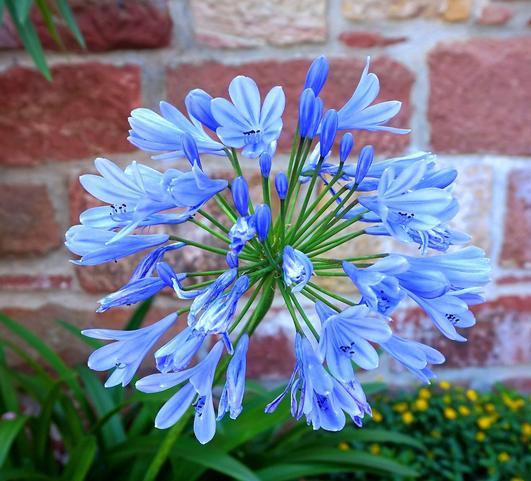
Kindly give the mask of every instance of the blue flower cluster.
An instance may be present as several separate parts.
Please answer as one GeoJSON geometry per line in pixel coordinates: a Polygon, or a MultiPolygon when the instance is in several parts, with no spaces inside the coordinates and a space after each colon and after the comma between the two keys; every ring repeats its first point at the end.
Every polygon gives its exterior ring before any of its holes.
{"type": "Polygon", "coordinates": [[[272,413],[290,390],[291,412],[296,419],[303,417],[314,429],[341,430],[349,418],[360,427],[364,415],[372,412],[356,374],[356,369],[372,370],[379,366],[379,347],[426,383],[434,376],[431,366],[445,361],[437,349],[392,333],[391,319],[399,304],[407,299],[421,307],[445,337],[455,341],[466,341],[460,331],[476,323],[470,306],[483,302],[482,289],[489,281],[490,267],[483,251],[477,247],[452,248],[469,242],[469,237],[449,226],[459,207],[451,189],[458,173],[454,169],[438,168],[435,156],[425,151],[377,162],[372,145],[359,146],[354,156],[355,139],[352,132],[361,130],[405,134],[410,131],[388,125],[400,110],[400,101],[376,102],[380,84],[368,61],[350,99],[338,109],[326,109],[320,94],[328,78],[329,62],[321,56],[311,64],[300,96],[297,129],[289,158],[274,175],[271,167],[282,128],[285,99],[282,87],[273,87],[262,100],[256,81],[240,75],[228,85],[229,98],[214,98],[197,88],[185,97],[187,116],[165,101],[160,104],[160,113],[138,108],[131,113],[129,141],[138,148],[155,154],[154,159],[188,159],[187,168],[159,170],[133,162],[123,170],[106,158],[94,161],[98,175],[81,175],[82,187],[105,205],[86,210],[66,234],[66,246],[79,257],[74,264],[96,265],[144,251],[144,255],[125,286],[101,299],[98,311],[136,303],[169,289],[184,307],[149,326],[130,331],[95,329],[82,331],[85,336],[112,341],[94,352],[87,361],[90,369],[112,372],[105,386],[128,385],[142,362],[171,330],[174,336],[154,351],[156,373],[136,381],[136,388],[144,392],[174,391],[155,418],[157,428],[168,428],[184,417],[194,414],[194,433],[202,444],[215,435],[216,423],[228,413],[233,420],[240,414],[244,397],[247,353],[255,330],[279,293],[294,322],[296,360],[292,375],[283,393],[264,409],[272,413]],[[363,235],[386,236],[418,247],[419,257],[379,252],[358,257],[338,257],[335,249],[363,235]],[[166,256],[167,252],[197,248],[221,258],[222,269],[199,272],[184,272],[166,256]],[[254,204],[238,155],[255,160],[262,176],[262,203],[254,204]],[[216,179],[206,172],[201,157],[204,153],[226,157],[234,172],[232,179],[216,179]],[[172,234],[171,226],[184,223],[213,237],[215,245],[172,234]],[[355,286],[357,294],[345,297],[326,288],[318,281],[331,275],[355,286]],[[222,382],[221,397],[215,402],[212,387],[222,382]],[[186,327],[175,333],[179,316],[186,317],[186,327]],[[222,215],[213,215],[208,204],[216,203],[222,215]],[[315,311],[304,309],[310,302],[315,311]]]}

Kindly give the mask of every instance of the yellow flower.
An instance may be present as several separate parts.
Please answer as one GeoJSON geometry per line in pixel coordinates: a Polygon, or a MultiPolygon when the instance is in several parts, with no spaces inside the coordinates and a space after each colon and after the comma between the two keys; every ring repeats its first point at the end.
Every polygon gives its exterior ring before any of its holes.
{"type": "Polygon", "coordinates": [[[466,396],[469,400],[473,402],[477,401],[478,397],[477,391],[470,389],[466,391],[466,396]]]}
{"type": "Polygon", "coordinates": [[[414,421],[414,417],[411,412],[407,411],[408,412],[403,413],[402,418],[402,422],[403,420],[404,424],[410,424],[414,421]]]}
{"type": "Polygon", "coordinates": [[[441,381],[439,384],[439,387],[444,390],[446,390],[450,389],[451,385],[449,382],[445,381],[441,381]]]}
{"type": "Polygon", "coordinates": [[[478,432],[477,432],[475,436],[475,440],[479,442],[483,442],[486,438],[486,436],[484,432],[480,431],[478,432]]]}
{"type": "Polygon", "coordinates": [[[383,419],[383,418],[382,414],[378,411],[374,409],[372,412],[372,419],[376,422],[378,423],[382,421],[383,419]]]}
{"type": "Polygon", "coordinates": [[[432,438],[436,439],[440,439],[441,437],[441,432],[437,431],[432,431],[430,434],[432,438]]]}
{"type": "Polygon", "coordinates": [[[447,395],[444,395],[442,399],[445,404],[450,404],[452,401],[452,399],[450,395],[449,394],[445,394],[447,395]]]}
{"type": "Polygon", "coordinates": [[[444,416],[449,420],[455,420],[457,417],[457,413],[453,408],[449,407],[448,407],[444,409],[444,416]]]}
{"type": "Polygon", "coordinates": [[[415,409],[419,411],[425,411],[427,410],[429,406],[427,401],[424,399],[417,399],[414,404],[415,409]]]}
{"type": "Polygon", "coordinates": [[[373,455],[377,455],[380,453],[381,449],[379,444],[375,443],[374,443],[370,446],[369,450],[373,455]]]}
{"type": "Polygon", "coordinates": [[[494,404],[492,403],[487,403],[485,406],[486,411],[492,413],[496,411],[496,408],[494,404]]]}
{"type": "Polygon", "coordinates": [[[531,436],[531,424],[526,422],[522,425],[522,434],[527,437],[530,436],[531,436]]]}
{"type": "Polygon", "coordinates": [[[405,402],[400,402],[396,404],[395,404],[393,408],[393,410],[399,413],[404,413],[408,408],[408,404],[405,402]]]}
{"type": "Polygon", "coordinates": [[[501,462],[506,462],[510,460],[510,455],[506,452],[501,452],[498,456],[498,460],[501,462]]]}
{"type": "Polygon", "coordinates": [[[467,406],[463,405],[460,405],[458,408],[459,413],[463,416],[467,416],[470,414],[470,410],[467,406]]]}
{"type": "Polygon", "coordinates": [[[523,481],[525,480],[519,477],[514,477],[510,479],[512,480],[510,481],[523,481]]]}
{"type": "Polygon", "coordinates": [[[480,428],[485,430],[490,428],[495,421],[496,421],[496,417],[494,416],[483,416],[479,418],[478,417],[477,423],[480,428]]]}
{"type": "Polygon", "coordinates": [[[424,399],[428,399],[431,397],[431,393],[429,389],[425,388],[421,388],[419,391],[419,398],[424,399]]]}
{"type": "Polygon", "coordinates": [[[337,447],[338,447],[338,449],[342,451],[346,451],[350,449],[350,446],[345,442],[340,442],[337,447]]]}

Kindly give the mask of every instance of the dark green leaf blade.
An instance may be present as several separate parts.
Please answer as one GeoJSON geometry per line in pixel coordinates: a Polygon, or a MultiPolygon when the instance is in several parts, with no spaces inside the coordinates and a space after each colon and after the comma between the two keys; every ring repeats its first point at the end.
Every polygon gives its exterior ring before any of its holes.
{"type": "Polygon", "coordinates": [[[88,474],[93,463],[97,452],[97,445],[96,438],[92,436],[87,436],[82,440],[72,453],[69,461],[63,473],[62,479],[65,481],[82,481],[86,479],[87,474],[88,474]]]}
{"type": "Polygon", "coordinates": [[[12,444],[15,439],[20,431],[23,427],[28,417],[18,417],[12,420],[0,420],[0,467],[4,464],[12,444]]]}
{"type": "Polygon", "coordinates": [[[86,47],[85,41],[81,32],[76,22],[72,11],[69,5],[67,0],[57,0],[57,5],[62,16],[76,39],[80,45],[84,48],[86,47]]]}

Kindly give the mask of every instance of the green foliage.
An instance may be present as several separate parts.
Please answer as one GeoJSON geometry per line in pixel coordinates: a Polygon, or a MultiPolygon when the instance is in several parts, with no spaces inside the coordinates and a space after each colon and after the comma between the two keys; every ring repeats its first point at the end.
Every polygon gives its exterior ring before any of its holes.
{"type": "MultiPolygon", "coordinates": [[[[16,341],[0,341],[0,414],[0,481],[93,481],[142,481],[153,475],[157,481],[233,480],[248,481],[267,481],[298,480],[312,476],[327,476],[331,473],[372,473],[388,478],[416,476],[414,470],[402,463],[367,452],[370,443],[399,444],[420,453],[424,447],[411,437],[378,429],[347,428],[341,433],[314,432],[306,425],[294,422],[289,415],[287,401],[271,415],[263,414],[264,407],[279,391],[269,391],[250,381],[243,411],[237,423],[227,418],[220,423],[214,441],[203,447],[193,438],[191,422],[184,423],[173,430],[161,431],[153,428],[153,420],[162,403],[173,393],[145,394],[123,388],[104,389],[101,377],[83,366],[69,367],[39,338],[23,326],[0,314],[0,323],[16,341]],[[24,368],[15,370],[8,367],[6,357],[8,351],[25,363],[24,368]],[[150,469],[163,445],[167,446],[167,454],[156,470],[150,469]],[[339,442],[345,440],[358,444],[356,449],[344,450],[339,442]],[[28,356],[27,351],[33,352],[36,357],[28,356]]],[[[144,305],[137,310],[130,325],[141,326],[149,306],[144,305]]],[[[78,336],[75,327],[62,322],[66,335],[78,336]]],[[[381,389],[381,385],[368,385],[368,391],[381,389]]],[[[84,339],[91,349],[95,347],[94,340],[84,339]]]]}
{"type": "Polygon", "coordinates": [[[4,20],[4,9],[8,13],[21,41],[29,55],[31,56],[36,66],[47,79],[51,80],[51,73],[47,64],[43,48],[37,33],[31,14],[33,7],[38,11],[42,18],[47,30],[52,38],[59,46],[64,47],[57,26],[58,21],[61,21],[70,31],[81,46],[85,47],[84,39],[79,29],[67,0],[0,0],[0,21],[4,20]]]}
{"type": "MultiPolygon", "coordinates": [[[[419,456],[418,450],[412,449],[405,443],[393,445],[376,441],[368,447],[373,454],[382,454],[415,469],[422,479],[433,481],[525,481],[531,480],[531,409],[530,398],[498,386],[492,393],[481,393],[458,386],[452,386],[444,381],[430,388],[424,387],[413,393],[406,393],[398,396],[380,395],[372,402],[374,418],[367,426],[369,431],[375,426],[407,434],[422,443],[426,448],[425,455],[419,456]]],[[[354,477],[338,477],[337,480],[367,480],[362,474],[354,477]]],[[[389,481],[397,478],[386,476],[368,478],[375,481],[389,481]]],[[[346,447],[356,449],[361,445],[350,441],[346,447]]]]}

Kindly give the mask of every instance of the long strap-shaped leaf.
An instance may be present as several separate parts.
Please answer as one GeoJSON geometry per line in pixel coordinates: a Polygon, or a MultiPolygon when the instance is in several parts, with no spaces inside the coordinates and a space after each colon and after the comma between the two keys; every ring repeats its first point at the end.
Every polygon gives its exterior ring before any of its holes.
{"type": "Polygon", "coordinates": [[[0,421],[0,469],[4,463],[13,442],[24,425],[27,419],[24,415],[16,418],[12,420],[4,420],[0,421]]]}

